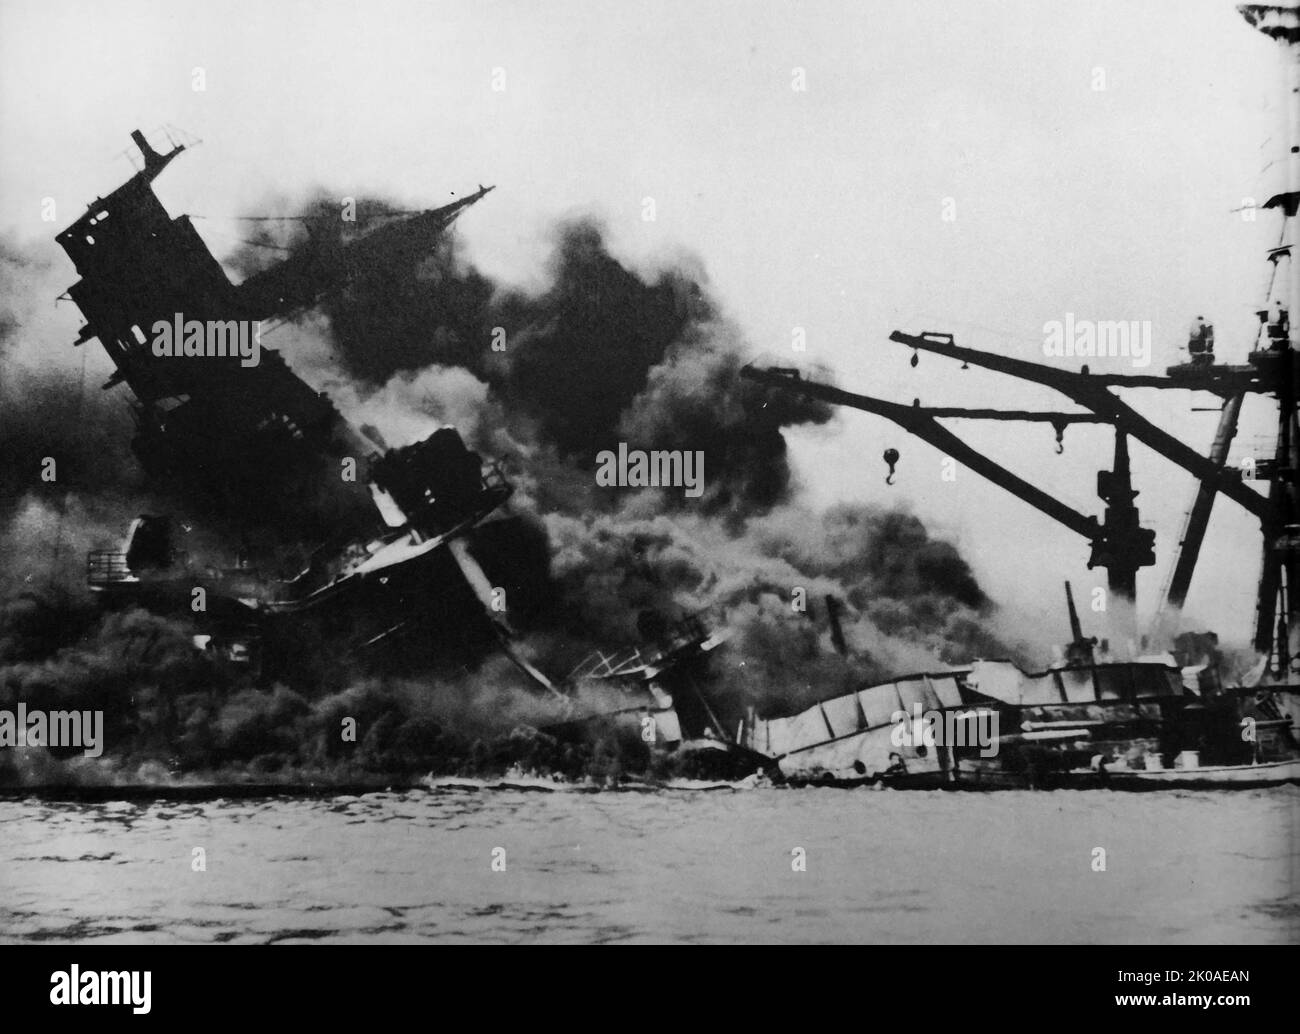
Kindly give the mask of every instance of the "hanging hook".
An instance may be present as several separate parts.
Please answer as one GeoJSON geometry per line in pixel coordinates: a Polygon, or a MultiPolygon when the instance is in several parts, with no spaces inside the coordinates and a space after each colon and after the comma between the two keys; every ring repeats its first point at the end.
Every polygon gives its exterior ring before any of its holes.
{"type": "Polygon", "coordinates": [[[1065,424],[1053,422],[1053,426],[1056,434],[1056,455],[1063,454],[1063,437],[1065,429],[1065,424]]]}
{"type": "Polygon", "coordinates": [[[889,468],[889,473],[885,482],[888,486],[894,484],[895,470],[895,466],[900,458],[899,451],[891,447],[885,450],[883,454],[883,458],[889,468]]]}

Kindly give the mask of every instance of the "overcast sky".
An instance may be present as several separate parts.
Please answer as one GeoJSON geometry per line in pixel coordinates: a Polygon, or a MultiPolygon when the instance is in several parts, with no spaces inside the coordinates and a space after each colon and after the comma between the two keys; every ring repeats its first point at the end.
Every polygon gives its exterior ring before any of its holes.
{"type": "MultiPolygon", "coordinates": [[[[0,25],[0,230],[52,249],[52,234],[127,176],[128,131],[173,124],[204,141],[160,178],[156,189],[172,213],[249,213],[275,192],[295,197],[316,186],[432,206],[491,182],[500,188],[458,223],[472,258],[489,273],[525,284],[539,275],[550,224],[567,213],[594,212],[606,220],[616,252],[639,264],[686,252],[698,255],[723,308],[773,361],[822,361],[844,387],[905,402],[1062,408],[1061,397],[929,356],[913,371],[907,351],[885,340],[892,329],[954,330],[959,342],[1041,360],[1044,321],[1065,318],[1151,320],[1156,343],[1150,373],[1176,361],[1193,315],[1214,320],[1223,358],[1244,360],[1279,226],[1268,213],[1252,224],[1231,210],[1277,183],[1279,51],[1221,0],[1149,2],[544,3],[231,3],[2,1],[0,25]],[[58,225],[40,222],[43,197],[59,204],[58,225]],[[792,328],[805,328],[808,352],[791,353],[792,328]],[[656,221],[643,221],[643,198],[654,198],[656,221]]],[[[1104,571],[1086,572],[1087,543],[967,471],[941,481],[941,455],[880,419],[848,412],[829,428],[792,435],[797,469],[815,506],[843,499],[910,504],[936,532],[957,540],[995,599],[1028,612],[1059,611],[1059,580],[1103,585],[1104,571]],[[881,451],[901,450],[898,484],[886,489],[881,451]]],[[[1094,474],[1110,464],[1111,433],[1073,427],[1058,458],[1049,428],[961,423],[952,427],[1083,512],[1101,515],[1094,474]]],[[[1247,637],[1259,559],[1255,522],[1221,501],[1189,603],[1189,611],[1235,640],[1247,637]]],[[[1157,529],[1159,565],[1140,576],[1147,610],[1162,584],[1193,487],[1190,478],[1135,444],[1134,460],[1144,525],[1157,529]]],[[[1139,392],[1131,401],[1204,451],[1217,418],[1188,410],[1212,399],[1139,392]]],[[[1243,421],[1243,445],[1272,429],[1262,403],[1243,421]]],[[[229,224],[198,224],[216,253],[230,250],[229,224]]],[[[81,321],[67,305],[59,353],[81,321]]],[[[1131,369],[1122,358],[1093,368],[1131,369]]]]}

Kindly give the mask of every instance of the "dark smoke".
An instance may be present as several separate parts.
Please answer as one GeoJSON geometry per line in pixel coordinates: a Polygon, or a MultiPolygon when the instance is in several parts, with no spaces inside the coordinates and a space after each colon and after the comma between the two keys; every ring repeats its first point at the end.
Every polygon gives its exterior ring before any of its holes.
{"type": "Polygon", "coordinates": [[[69,338],[54,338],[49,313],[68,273],[29,251],[0,241],[0,457],[0,566],[11,589],[53,585],[68,588],[80,582],[86,552],[104,533],[120,534],[121,525],[132,517],[145,494],[145,479],[130,449],[131,417],[121,395],[103,392],[83,364],[90,356],[74,354],[69,338]],[[61,362],[52,362],[47,350],[58,348],[65,353],[61,362]],[[52,470],[52,481],[41,475],[52,470]]]}
{"type": "MultiPolygon", "coordinates": [[[[769,398],[764,390],[735,376],[748,357],[746,347],[699,280],[682,267],[647,274],[629,269],[609,253],[602,228],[588,219],[563,223],[556,230],[547,288],[535,295],[493,283],[460,256],[455,235],[444,236],[432,254],[419,257],[392,252],[322,304],[341,371],[363,390],[373,391],[426,369],[461,370],[486,386],[485,399],[515,440],[534,450],[548,450],[572,469],[590,475],[597,453],[625,441],[630,448],[703,450],[708,488],[704,499],[690,504],[738,521],[788,500],[792,484],[781,428],[829,421],[832,411],[821,402],[769,398]],[[494,333],[504,332],[504,350],[493,350],[494,333]]],[[[615,506],[623,493],[602,491],[582,500],[587,505],[615,506]]],[[[687,506],[680,493],[658,493],[659,508],[687,506]]],[[[314,246],[311,239],[290,235],[283,238],[290,249],[314,246]]],[[[381,201],[360,202],[362,211],[392,211],[381,201]]],[[[239,258],[242,269],[258,258],[249,252],[239,258]]]]}
{"type": "MultiPolygon", "coordinates": [[[[510,508],[537,545],[521,551],[510,583],[528,587],[517,611],[527,653],[550,674],[563,676],[586,652],[640,644],[646,613],[673,619],[702,609],[733,632],[706,686],[729,728],[751,706],[770,713],[894,674],[1008,652],[988,631],[993,609],[955,548],[932,539],[912,515],[857,505],[815,515],[799,509],[783,429],[828,422],[830,408],[769,393],[737,375],[751,351],[698,276],[683,266],[646,273],[614,259],[597,224],[580,220],[557,228],[547,286],[533,293],[493,282],[467,262],[451,234],[429,256],[392,255],[269,339],[313,387],[328,390],[345,416],[402,445],[453,422],[478,450],[503,460],[517,489],[510,508]],[[678,489],[608,489],[594,484],[595,455],[623,441],[631,448],[704,451],[706,493],[691,500],[678,489]],[[834,651],[823,600],[842,600],[847,657],[834,651]],[[497,326],[505,330],[505,352],[490,348],[497,326]],[[804,611],[791,606],[796,589],[810,601],[804,611]]],[[[101,614],[79,597],[85,549],[111,545],[136,512],[177,510],[166,486],[147,484],[129,452],[130,426],[121,392],[82,391],[69,371],[41,373],[38,358],[65,345],[42,332],[39,302],[66,271],[6,252],[4,256],[0,445],[20,460],[0,471],[0,557],[43,557],[55,525],[68,545],[49,563],[70,595],[45,595],[11,576],[0,624],[0,701],[112,708],[111,767],[69,760],[60,774],[0,773],[0,779],[322,779],[340,781],[426,771],[479,774],[519,763],[539,771],[615,775],[654,764],[642,746],[597,731],[582,744],[564,743],[537,728],[555,720],[499,656],[460,674],[379,679],[341,671],[316,691],[253,688],[245,675],[194,653],[187,623],[137,612],[101,614]],[[49,491],[25,472],[54,452],[67,459],[57,490],[49,491]],[[344,743],[338,729],[347,716],[358,721],[358,742],[344,743]]],[[[310,223],[259,224],[256,241],[296,251],[308,245],[310,223]]],[[[244,275],[274,258],[270,249],[250,246],[227,262],[244,275]]],[[[208,520],[208,534],[229,541],[231,528],[208,520]]],[[[393,206],[361,201],[360,215],[391,211],[393,206]]]]}

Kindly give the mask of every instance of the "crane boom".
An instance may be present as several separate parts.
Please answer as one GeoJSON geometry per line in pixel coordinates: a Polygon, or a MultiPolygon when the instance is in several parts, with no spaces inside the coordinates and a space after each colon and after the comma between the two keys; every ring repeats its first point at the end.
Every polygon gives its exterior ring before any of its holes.
{"type": "Polygon", "coordinates": [[[1051,368],[1035,363],[955,345],[950,335],[911,335],[895,330],[889,339],[916,349],[928,351],[1050,387],[1061,392],[1078,404],[1104,417],[1109,422],[1191,473],[1212,491],[1222,492],[1268,526],[1273,518],[1273,509],[1265,498],[1248,487],[1238,477],[1147,420],[1108,390],[1106,386],[1155,387],[1221,391],[1231,382],[1235,392],[1268,390],[1262,379],[1253,374],[1242,373],[1232,381],[1220,378],[1178,378],[1080,373],[1051,368]]]}
{"type": "MultiPolygon", "coordinates": [[[[747,366],[740,371],[743,377],[810,398],[846,406],[885,417],[935,446],[967,467],[1014,494],[1050,517],[1091,541],[1099,540],[1103,531],[1102,525],[1094,518],[1080,513],[980,453],[936,421],[934,412],[917,405],[907,406],[849,392],[827,385],[804,381],[795,373],[779,369],[761,369],[747,366]]],[[[1071,414],[1048,414],[1053,418],[1074,419],[1071,414]]]]}

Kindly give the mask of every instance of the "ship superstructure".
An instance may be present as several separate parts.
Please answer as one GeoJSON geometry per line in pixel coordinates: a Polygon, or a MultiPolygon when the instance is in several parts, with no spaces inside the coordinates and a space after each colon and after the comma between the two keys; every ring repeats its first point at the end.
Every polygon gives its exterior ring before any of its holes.
{"type": "Polygon", "coordinates": [[[136,130],[143,167],[56,237],[82,278],[66,292],[87,318],[76,343],[97,339],[116,367],[104,390],[126,385],[135,422],[133,449],[153,482],[185,508],[182,515],[145,514],[130,527],[120,549],[95,551],[88,559],[88,585],[111,604],[136,603],[183,615],[199,624],[207,649],[266,668],[267,677],[312,680],[343,659],[401,643],[424,661],[444,651],[462,661],[496,645],[509,620],[494,605],[493,590],[507,585],[505,570],[493,563],[496,544],[510,537],[483,526],[496,518],[513,491],[498,467],[467,448],[455,428],[440,428],[421,441],[395,448],[349,424],[325,394],[308,387],[261,334],[272,320],[286,319],[341,287],[381,250],[401,249],[417,256],[432,248],[460,213],[488,193],[486,187],[450,205],[386,221],[343,238],[318,231],[300,252],[234,285],[186,216],[171,217],[153,191],[153,181],[185,148],[180,144],[161,154],[136,130]],[[190,549],[188,531],[206,517],[226,548],[190,549]]]}
{"type": "MultiPolygon", "coordinates": [[[[1069,412],[906,405],[807,381],[794,368],[745,368],[742,375],[780,391],[872,413],[892,421],[1076,533],[1090,544],[1087,568],[1104,567],[1113,606],[1110,635],[1127,659],[1122,664],[1099,664],[1070,604],[1074,638],[1061,671],[1031,676],[1009,666],[924,678],[926,687],[948,687],[950,700],[930,688],[916,698],[938,711],[994,702],[1011,726],[999,763],[966,767],[1008,775],[1020,771],[1068,781],[1118,768],[1132,781],[1163,785],[1199,779],[1190,773],[1204,762],[1225,785],[1251,785],[1300,779],[1300,419],[1300,341],[1291,314],[1300,298],[1300,281],[1294,251],[1300,192],[1300,8],[1254,5],[1239,8],[1249,23],[1281,44],[1287,61],[1285,187],[1259,206],[1281,217],[1280,241],[1268,251],[1269,285],[1246,363],[1217,363],[1213,327],[1197,315],[1187,345],[1187,360],[1159,375],[1077,372],[961,346],[950,333],[893,331],[889,340],[913,349],[912,366],[924,351],[1056,390],[1080,408],[1069,412]],[[1202,664],[1189,671],[1141,657],[1144,643],[1172,646],[1213,507],[1221,495],[1259,521],[1262,561],[1252,636],[1259,663],[1237,681],[1226,681],[1202,664]],[[1097,474],[1097,493],[1105,505],[1101,519],[1080,512],[973,447],[940,422],[954,418],[1048,424],[1060,443],[1068,426],[1083,422],[1114,428],[1114,466],[1097,474]],[[1155,532],[1142,526],[1128,460],[1130,438],[1192,475],[1196,485],[1153,628],[1140,638],[1136,623],[1137,571],[1155,564],[1155,532]],[[1140,414],[1118,393],[1126,387],[1208,392],[1220,400],[1220,421],[1207,456],[1140,414]],[[1227,463],[1243,401],[1252,394],[1273,399],[1277,406],[1276,449],[1238,468],[1227,463]],[[1235,771],[1263,766],[1268,774],[1235,771]],[[1249,481],[1265,482],[1265,495],[1249,481]]],[[[904,703],[903,681],[862,690],[852,708],[841,696],[797,716],[755,723],[748,734],[751,744],[777,733],[786,750],[782,764],[806,777],[820,770],[847,779],[846,757],[870,780],[899,774],[904,757],[882,765],[880,751],[828,750],[828,744],[879,739],[890,732],[889,724],[867,715],[881,700],[904,703]]],[[[963,773],[957,757],[922,759],[911,760],[942,780],[956,781],[963,773]]],[[[884,453],[892,482],[899,454],[891,448],[884,453]]]]}
{"type": "Polygon", "coordinates": [[[218,662],[246,667],[263,686],[278,681],[313,694],[369,669],[414,675],[466,671],[493,652],[504,651],[552,713],[546,730],[560,738],[585,739],[601,727],[669,751],[703,738],[722,745],[721,729],[690,678],[725,636],[696,615],[648,636],[643,646],[614,654],[597,652],[565,679],[553,680],[524,657],[514,617],[519,601],[536,605],[547,563],[545,539],[504,510],[514,490],[498,465],[470,450],[454,427],[441,427],[419,441],[391,448],[374,431],[351,426],[325,394],[308,386],[262,335],[264,323],[292,319],[394,251],[417,261],[434,247],[458,215],[493,189],[486,186],[452,204],[422,212],[390,215],[345,237],[319,225],[292,255],[234,285],[184,214],[172,219],[152,190],[152,182],[185,148],[159,153],[139,131],[132,134],[144,166],[57,236],[82,278],[66,292],[87,318],[75,344],[97,338],[116,367],[104,390],[126,385],[135,422],[133,448],[154,485],[180,505],[183,512],[142,514],[129,526],[119,548],[93,551],[88,558],[88,585],[108,607],[142,606],[195,626],[194,644],[218,662]]]}

